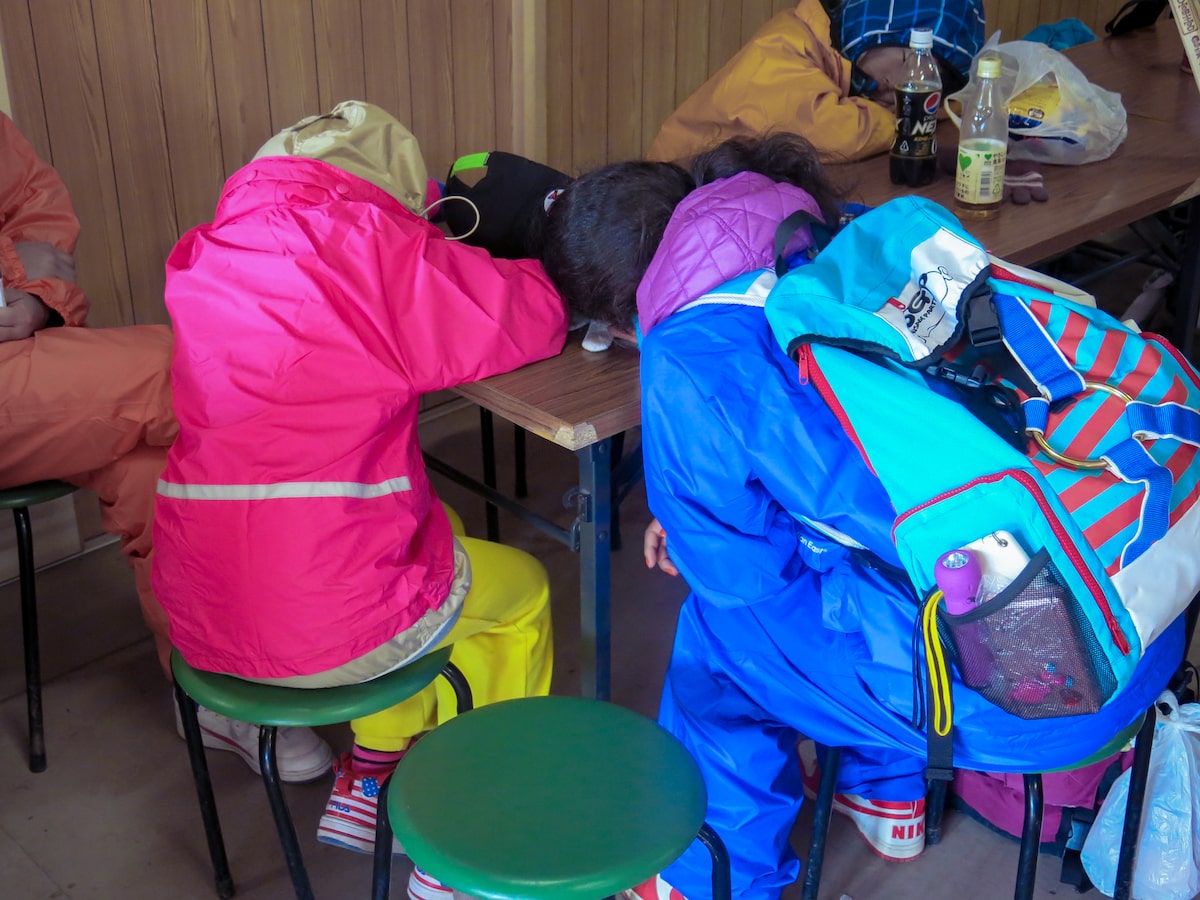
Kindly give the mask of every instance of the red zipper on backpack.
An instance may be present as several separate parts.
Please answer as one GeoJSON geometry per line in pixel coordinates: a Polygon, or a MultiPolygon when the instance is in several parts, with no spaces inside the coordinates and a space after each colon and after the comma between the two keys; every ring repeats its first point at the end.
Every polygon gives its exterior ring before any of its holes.
{"type": "Polygon", "coordinates": [[[1016,470],[1007,470],[997,474],[977,478],[957,489],[945,492],[909,510],[898,517],[892,529],[892,538],[895,543],[897,529],[905,520],[920,511],[980,484],[996,483],[1005,477],[1012,477],[1025,487],[1039,507],[1063,550],[1072,562],[1087,586],[1109,629],[1114,644],[1123,655],[1129,655],[1131,647],[1115,618],[1104,592],[1086,564],[1082,556],[1075,548],[1065,528],[1047,501],[1037,482],[1026,473],[1016,470]]]}
{"type": "Polygon", "coordinates": [[[861,457],[872,475],[878,476],[845,410],[838,400],[830,384],[823,374],[817,362],[810,352],[807,344],[801,344],[797,350],[800,384],[812,383],[849,438],[859,451],[861,457]]]}

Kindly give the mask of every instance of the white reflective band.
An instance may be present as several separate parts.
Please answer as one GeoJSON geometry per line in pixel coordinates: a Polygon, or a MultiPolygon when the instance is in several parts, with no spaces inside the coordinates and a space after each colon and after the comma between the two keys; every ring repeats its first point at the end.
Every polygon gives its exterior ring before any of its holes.
{"type": "Polygon", "coordinates": [[[172,483],[159,479],[156,493],[169,498],[189,500],[267,500],[297,498],[344,497],[359,499],[369,499],[412,490],[408,477],[399,477],[373,484],[340,481],[326,482],[287,482],[271,484],[209,484],[201,485],[172,483]]]}

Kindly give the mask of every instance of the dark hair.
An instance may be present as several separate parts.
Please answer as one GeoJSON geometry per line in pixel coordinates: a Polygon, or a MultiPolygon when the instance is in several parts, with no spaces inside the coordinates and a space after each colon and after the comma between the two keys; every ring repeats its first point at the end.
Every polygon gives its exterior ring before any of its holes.
{"type": "Polygon", "coordinates": [[[673,163],[631,161],[608,165],[581,176],[565,188],[552,207],[546,220],[542,257],[545,268],[573,314],[628,329],[637,313],[635,292],[656,251],[676,205],[697,187],[747,171],[760,173],[778,182],[790,183],[810,193],[828,222],[837,222],[839,193],[830,182],[811,143],[798,135],[783,132],[759,138],[732,138],[694,158],[687,169],[673,163]]]}
{"type": "Polygon", "coordinates": [[[555,201],[546,220],[542,253],[543,264],[573,314],[627,328],[636,314],[636,289],[658,246],[674,208],[697,185],[687,171],[672,163],[632,161],[608,165],[581,176],[569,185],[555,201]]]}

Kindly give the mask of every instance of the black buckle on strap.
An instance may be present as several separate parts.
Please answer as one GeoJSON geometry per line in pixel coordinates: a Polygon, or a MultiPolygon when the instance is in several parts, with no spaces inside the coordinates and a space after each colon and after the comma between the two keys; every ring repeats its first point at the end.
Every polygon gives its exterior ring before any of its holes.
{"type": "Polygon", "coordinates": [[[972,345],[984,353],[997,348],[1003,341],[1000,319],[992,299],[992,292],[988,289],[975,294],[968,301],[966,309],[966,327],[972,345]]]}

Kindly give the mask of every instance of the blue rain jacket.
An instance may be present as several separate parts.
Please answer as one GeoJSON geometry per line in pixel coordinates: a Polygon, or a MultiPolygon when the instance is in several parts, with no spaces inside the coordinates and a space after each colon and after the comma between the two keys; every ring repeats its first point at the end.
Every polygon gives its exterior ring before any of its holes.
{"type": "MultiPolygon", "coordinates": [[[[818,395],[800,384],[797,367],[777,346],[760,305],[771,284],[769,222],[804,204],[787,187],[744,174],[696,191],[679,206],[639,292],[639,319],[652,323],[642,344],[643,448],[649,505],[667,532],[668,550],[693,591],[682,606],[658,720],[687,746],[702,768],[709,795],[708,821],[726,842],[733,864],[733,896],[754,900],[774,898],[799,875],[799,862],[787,842],[803,797],[795,743],[800,734],[845,749],[837,790],[889,800],[910,800],[923,795],[926,737],[912,722],[914,703],[912,634],[918,607],[910,586],[871,558],[898,565],[889,535],[896,512],[818,395]],[[713,281],[739,254],[745,275],[713,281]],[[866,547],[869,556],[826,536],[834,530],[866,547]]],[[[1015,717],[955,683],[955,760],[960,767],[996,771],[1034,771],[1072,765],[1100,748],[1153,702],[1183,657],[1183,627],[1180,621],[1148,648],[1130,685],[1095,715],[1035,721],[1015,717]]],[[[689,900],[710,897],[710,862],[698,843],[662,875],[689,900]]],[[[919,465],[937,464],[930,447],[896,447],[919,465]]]]}

